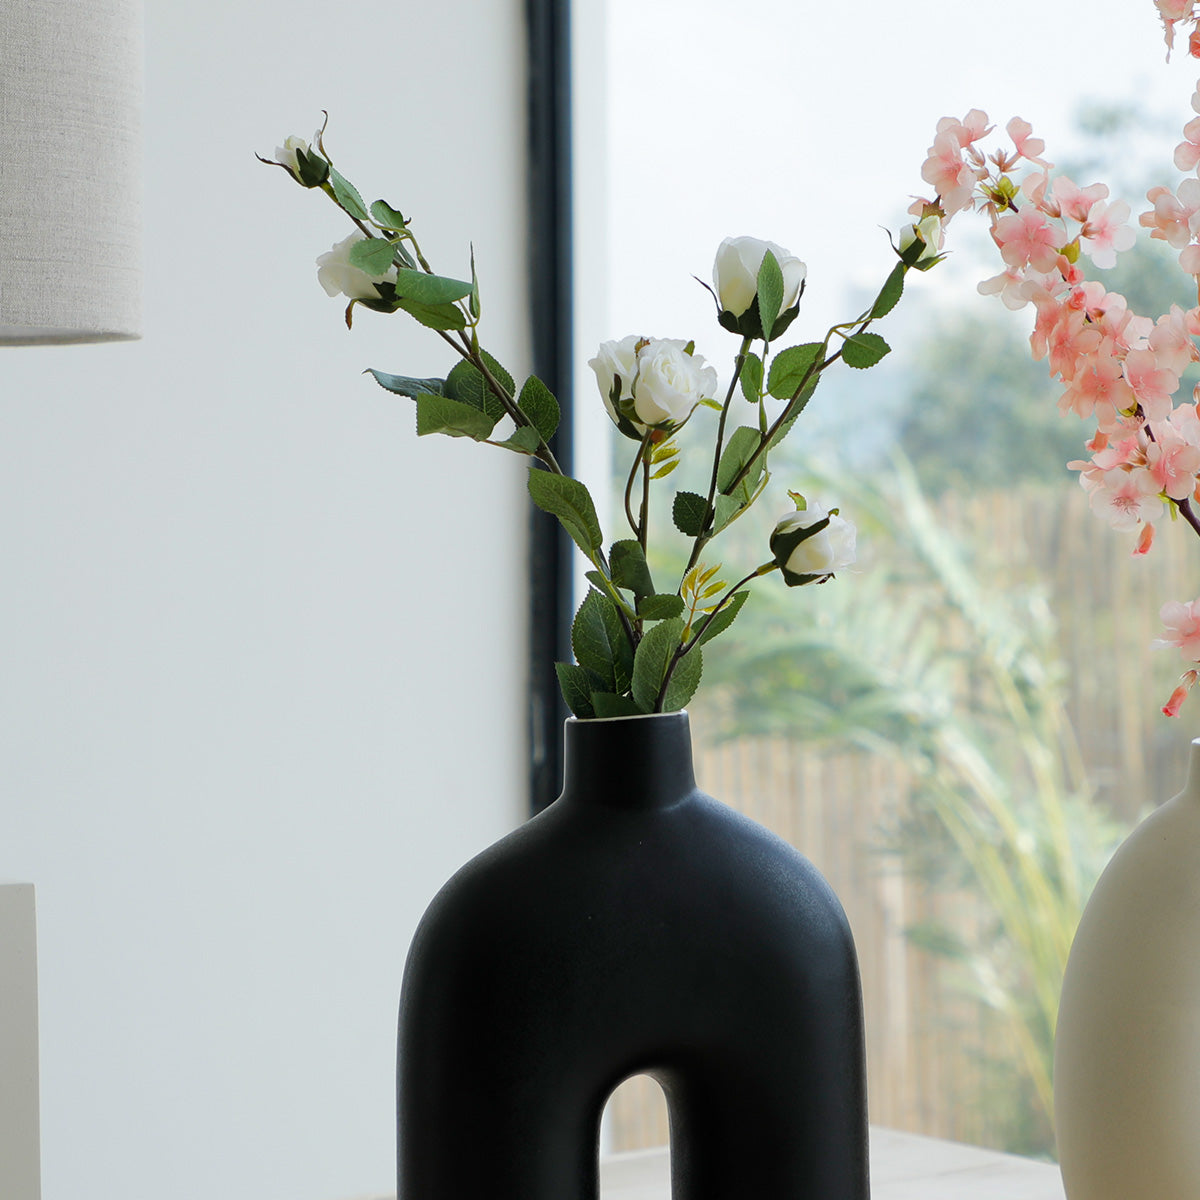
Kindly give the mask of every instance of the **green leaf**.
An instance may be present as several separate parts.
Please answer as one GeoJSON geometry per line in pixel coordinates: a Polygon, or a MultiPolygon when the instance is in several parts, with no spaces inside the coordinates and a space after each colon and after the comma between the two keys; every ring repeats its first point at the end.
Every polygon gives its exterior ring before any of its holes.
{"type": "Polygon", "coordinates": [[[771,332],[781,311],[784,294],[784,281],[780,265],[772,251],[768,250],[764,255],[757,277],[757,296],[760,322],[764,331],[771,332]]]}
{"type": "Polygon", "coordinates": [[[491,375],[505,390],[510,396],[515,394],[515,385],[512,375],[487,351],[481,350],[480,354],[491,375]]]}
{"type": "Polygon", "coordinates": [[[433,306],[451,303],[469,296],[472,289],[471,283],[405,268],[398,271],[395,285],[397,297],[412,302],[433,306]]]}
{"type": "Polygon", "coordinates": [[[799,388],[814,364],[821,360],[824,349],[823,343],[809,343],[788,348],[776,355],[771,363],[768,382],[768,393],[778,399],[790,399],[799,388]]]}
{"type": "Polygon", "coordinates": [[[646,713],[654,711],[668,666],[679,646],[684,624],[683,619],[677,617],[663,621],[649,629],[643,637],[637,648],[633,667],[632,690],[633,698],[646,713]]]}
{"type": "Polygon", "coordinates": [[[904,263],[898,263],[893,269],[880,292],[869,314],[872,319],[878,319],[888,314],[896,305],[901,297],[903,291],[906,271],[904,263]]]}
{"type": "Polygon", "coordinates": [[[577,718],[588,719],[596,716],[591,699],[592,691],[592,681],[584,668],[578,665],[559,662],[554,665],[563,697],[568,707],[577,718]]]}
{"type": "Polygon", "coordinates": [[[712,532],[716,534],[728,526],[747,506],[747,502],[740,497],[741,488],[738,496],[727,496],[721,495],[716,498],[713,528],[712,532]]]}
{"type": "Polygon", "coordinates": [[[706,643],[726,630],[733,622],[749,597],[749,592],[739,591],[720,609],[697,623],[696,628],[699,632],[699,644],[706,643]]]}
{"type": "Polygon", "coordinates": [[[680,616],[684,609],[684,602],[680,596],[672,593],[645,596],[639,599],[637,607],[637,614],[639,618],[646,620],[662,620],[680,616]]]}
{"type": "Polygon", "coordinates": [[[529,376],[524,383],[517,401],[519,408],[530,420],[542,439],[548,443],[553,436],[558,426],[560,418],[560,409],[557,401],[550,389],[536,376],[529,376]]]}
{"type": "Polygon", "coordinates": [[[602,545],[602,534],[593,502],[585,486],[575,479],[536,468],[530,468],[528,486],[532,500],[538,507],[556,517],[572,539],[591,561],[595,561],[602,545]]]}
{"type": "Polygon", "coordinates": [[[406,228],[406,223],[401,213],[382,200],[377,200],[370,206],[370,214],[376,224],[390,231],[401,232],[406,228]]]}
{"type": "Polygon", "coordinates": [[[423,395],[445,395],[445,381],[441,379],[417,379],[387,373],[372,369],[368,369],[367,373],[371,374],[379,385],[389,392],[413,398],[423,395]]]}
{"type": "Polygon", "coordinates": [[[329,173],[329,181],[339,204],[350,216],[359,220],[368,220],[368,212],[360,194],[337,170],[331,167],[329,173]]]}
{"type": "Polygon", "coordinates": [[[846,339],[843,346],[843,358],[848,366],[858,369],[864,369],[873,366],[889,353],[891,348],[883,338],[876,334],[868,332],[861,332],[846,339]]]}
{"type": "Polygon", "coordinates": [[[630,539],[614,542],[610,549],[610,567],[613,584],[632,592],[637,597],[651,595],[654,591],[654,586],[642,547],[637,540],[630,539]]]}
{"type": "MultiPolygon", "coordinates": [[[[753,456],[763,438],[758,430],[742,425],[735,430],[722,453],[717,476],[718,489],[723,494],[728,494],[737,475],[753,456]]],[[[760,456],[754,467],[738,487],[738,491],[748,500],[750,492],[763,470],[763,457],[760,456]]]]}
{"type": "Polygon", "coordinates": [[[467,326],[462,311],[452,304],[429,305],[398,297],[395,302],[395,307],[406,311],[424,326],[435,330],[450,331],[462,330],[467,326]]]}
{"type": "Polygon", "coordinates": [[[703,531],[705,520],[708,514],[708,505],[705,497],[689,492],[678,492],[673,503],[672,514],[675,526],[684,535],[690,537],[699,536],[703,531]]]}
{"type": "Polygon", "coordinates": [[[356,242],[351,246],[348,258],[349,263],[373,277],[381,277],[386,275],[393,265],[394,249],[393,243],[386,239],[370,237],[356,242]]]}
{"type": "Polygon", "coordinates": [[[417,432],[419,436],[437,433],[458,437],[467,436],[479,441],[489,438],[496,422],[486,414],[473,407],[445,396],[433,394],[423,394],[416,397],[417,409],[417,432]]]}
{"type": "Polygon", "coordinates": [[[761,358],[755,353],[751,352],[747,356],[740,372],[740,380],[742,393],[746,400],[755,403],[759,401],[762,389],[763,371],[763,364],[761,358]]]}
{"type": "Polygon", "coordinates": [[[535,455],[540,447],[540,439],[536,430],[528,426],[524,426],[515,430],[509,438],[495,445],[526,455],[535,455]]]}
{"type": "Polygon", "coordinates": [[[698,644],[690,649],[678,662],[669,680],[661,711],[668,712],[680,710],[688,703],[698,688],[702,675],[702,653],[698,644]]]}
{"type": "Polygon", "coordinates": [[[612,693],[596,692],[591,695],[591,701],[597,718],[610,718],[643,715],[643,711],[631,697],[612,693]]]}
{"type": "Polygon", "coordinates": [[[603,690],[621,693],[629,689],[633,664],[633,652],[616,608],[608,597],[595,590],[589,590],[574,618],[571,634],[572,649],[579,664],[602,680],[603,690]]]}
{"type": "MultiPolygon", "coordinates": [[[[505,414],[505,408],[501,400],[491,391],[483,374],[474,364],[461,360],[451,371],[446,380],[445,393],[453,398],[487,413],[495,421],[505,414]]],[[[495,378],[497,369],[506,374],[499,365],[489,361],[489,369],[495,378]]]]}

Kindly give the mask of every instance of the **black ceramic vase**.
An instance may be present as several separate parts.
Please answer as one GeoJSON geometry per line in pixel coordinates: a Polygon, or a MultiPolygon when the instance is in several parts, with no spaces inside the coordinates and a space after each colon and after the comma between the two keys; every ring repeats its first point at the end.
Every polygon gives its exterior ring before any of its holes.
{"type": "Polygon", "coordinates": [[[673,1200],[864,1200],[869,1195],[861,990],[852,938],[841,905],[815,868],[784,841],[696,789],[686,712],[566,724],[565,791],[551,807],[465,865],[438,894],[418,927],[406,966],[400,1012],[398,1067],[398,1200],[595,1200],[598,1194],[598,1138],[602,1110],[613,1089],[631,1074],[649,1074],[663,1086],[670,1112],[673,1200]]]}

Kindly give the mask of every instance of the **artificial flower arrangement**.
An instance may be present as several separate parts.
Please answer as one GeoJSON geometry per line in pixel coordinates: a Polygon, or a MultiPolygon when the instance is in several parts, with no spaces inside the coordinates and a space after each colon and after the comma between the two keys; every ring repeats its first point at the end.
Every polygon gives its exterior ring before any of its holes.
{"type": "Polygon", "coordinates": [[[566,705],[581,719],[677,711],[691,699],[702,676],[702,648],[734,623],[754,579],[777,572],[789,588],[824,583],[855,561],[855,528],[842,514],[791,491],[792,509],[777,522],[769,539],[769,558],[744,578],[730,584],[711,555],[711,544],[761,497],[770,477],[768,458],[793,428],[826,370],[840,361],[857,370],[872,367],[890,351],[886,341],[869,327],[899,302],[909,269],[927,270],[941,259],[941,222],[928,215],[903,230],[893,247],[897,260],[874,302],[858,317],[829,329],[822,341],[776,347],[797,316],[807,274],[805,263],[775,243],[747,237],[726,239],[717,250],[711,291],[719,324],[740,341],[721,400],[717,373],[687,340],[634,335],[604,343],[591,361],[609,417],[633,446],[623,504],[630,535],[607,544],[585,484],[563,472],[551,448],[561,411],[550,389],[532,374],[520,385],[480,343],[481,293],[472,250],[469,281],[435,273],[420,250],[410,219],[382,199],[369,204],[334,166],[321,129],[311,143],[290,136],[271,161],[303,187],[329,196],[355,228],[318,261],[318,279],[329,296],[345,295],[348,327],[358,306],[382,313],[404,312],[439,337],[458,360],[443,378],[415,378],[370,369],[380,387],[415,402],[417,433],[470,438],[529,458],[528,490],[534,504],[556,518],[587,559],[589,590],[571,626],[575,662],[555,664],[566,705]],[[679,460],[678,431],[703,415],[714,423],[707,492],[675,491],[669,500],[674,527],[691,546],[678,585],[663,589],[652,577],[647,555],[651,508],[679,460]]]}
{"type": "MultiPolygon", "coordinates": [[[[1175,304],[1156,318],[1133,313],[1122,295],[1085,276],[1081,259],[1106,269],[1136,241],[1128,203],[1111,199],[1105,183],[1081,186],[1061,173],[1052,178],[1043,143],[1025,120],[1014,118],[1005,126],[1012,145],[986,154],[980,144],[992,130],[985,112],[975,109],[962,119],[942,118],[922,169],[922,178],[937,190],[933,200],[918,200],[910,211],[920,219],[947,222],[960,210],[985,213],[1005,270],[978,285],[980,293],[997,295],[1010,310],[1032,305],[1036,316],[1030,341],[1033,358],[1047,361],[1051,376],[1063,385],[1058,408],[1096,423],[1096,432],[1086,444],[1090,457],[1068,463],[1089,495],[1090,506],[1117,530],[1136,534],[1135,556],[1150,552],[1157,522],[1165,512],[1200,534],[1200,384],[1188,399],[1176,400],[1186,368],[1199,360],[1200,305],[1185,311],[1175,304]]],[[[1200,283],[1200,118],[1190,119],[1173,157],[1176,168],[1190,174],[1174,189],[1156,185],[1146,195],[1151,206],[1138,223],[1179,251],[1179,266],[1200,283]]],[[[1200,665],[1200,601],[1168,601],[1160,611],[1166,634],[1153,645],[1178,648],[1186,662],[1200,665]]],[[[1200,19],[1193,0],[1154,0],[1164,25],[1169,57],[1177,26],[1191,25],[1189,52],[1200,58],[1200,19]]],[[[1162,709],[1174,717],[1200,672],[1192,665],[1162,709]]],[[[1190,104],[1200,114],[1200,83],[1190,104]]]]}

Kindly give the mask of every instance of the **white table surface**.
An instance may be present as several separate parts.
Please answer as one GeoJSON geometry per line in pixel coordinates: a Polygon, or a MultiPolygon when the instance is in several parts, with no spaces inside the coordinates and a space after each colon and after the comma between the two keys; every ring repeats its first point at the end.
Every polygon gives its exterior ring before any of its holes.
{"type": "MultiPolygon", "coordinates": [[[[1058,1167],[976,1147],[875,1127],[871,1129],[871,1200],[1065,1200],[1058,1167]]],[[[612,1156],[601,1161],[601,1200],[670,1200],[668,1150],[661,1148],[612,1156]]],[[[387,1197],[374,1197],[369,1200],[395,1200],[387,1197]]]]}
{"type": "MultiPolygon", "coordinates": [[[[1037,1162],[981,1148],[873,1127],[870,1140],[872,1200],[1065,1200],[1057,1165],[1037,1162]]],[[[669,1160],[665,1148],[613,1156],[601,1162],[602,1200],[669,1200],[669,1160]]]]}

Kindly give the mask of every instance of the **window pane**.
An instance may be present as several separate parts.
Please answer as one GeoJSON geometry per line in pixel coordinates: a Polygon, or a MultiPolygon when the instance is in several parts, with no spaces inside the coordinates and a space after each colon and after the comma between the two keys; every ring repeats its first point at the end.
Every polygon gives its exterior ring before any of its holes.
{"type": "MultiPolygon", "coordinates": [[[[1182,786],[1188,732],[1157,716],[1180,668],[1172,657],[1148,653],[1163,601],[1195,597],[1200,579],[1187,543],[1165,530],[1152,556],[1133,561],[1130,542],[1096,519],[1066,462],[1081,456],[1091,429],[1057,411],[1058,392],[1029,353],[1030,310],[1013,314],[975,286],[1000,269],[983,221],[965,213],[950,228],[951,259],[911,281],[898,309],[879,326],[894,351],[872,371],[830,370],[788,443],[773,457],[771,491],[713,552],[731,580],[760,563],[790,488],[840,509],[859,525],[859,567],[824,586],[789,589],[763,579],[732,630],[712,647],[692,711],[702,787],[778,831],[817,863],[844,902],[860,949],[867,1021],[871,1120],[880,1124],[1030,1153],[1051,1153],[1049,1059],[1061,969],[1081,904],[1113,844],[1141,811],[1182,786]]],[[[1051,157],[1085,184],[1101,177],[1139,213],[1148,184],[1177,181],[1171,161],[1195,82],[1185,54],[1166,67],[1154,6],[1109,0],[1090,6],[1086,29],[1073,10],[1022,0],[1006,6],[1002,23],[1087,63],[1068,87],[1039,54],[1007,53],[995,12],[961,5],[945,29],[911,11],[751,0],[739,5],[611,0],[578,16],[577,76],[583,111],[577,131],[579,291],[577,405],[595,479],[608,478],[610,537],[618,537],[632,441],[612,434],[586,361],[600,341],[635,334],[691,340],[727,383],[739,339],[718,328],[707,283],[720,239],[746,234],[778,242],[808,262],[807,290],[785,344],[810,341],[868,308],[896,260],[883,231],[902,226],[939,118],[982,107],[1001,129],[1014,114],[1031,121],[1051,157]]],[[[671,538],[670,501],[677,487],[704,486],[713,430],[699,417],[680,436],[682,467],[658,489],[656,537],[671,538]]],[[[1142,313],[1167,308],[1153,248],[1137,251],[1105,281],[1142,313]]],[[[612,1121],[616,1131],[644,1128],[651,1118],[630,1110],[612,1121]]],[[[656,560],[664,575],[683,561],[678,545],[656,560]]],[[[642,1135],[618,1133],[618,1148],[634,1148],[642,1135]]],[[[617,1104],[642,1104],[631,1087],[617,1104]]]]}

